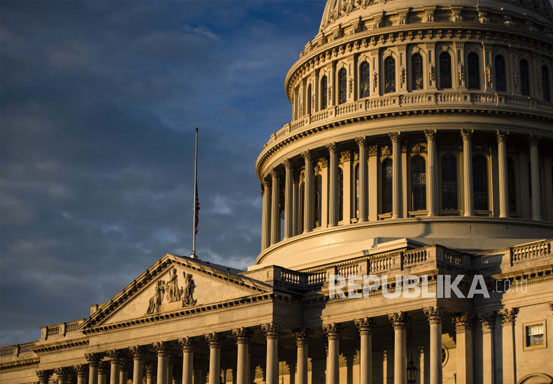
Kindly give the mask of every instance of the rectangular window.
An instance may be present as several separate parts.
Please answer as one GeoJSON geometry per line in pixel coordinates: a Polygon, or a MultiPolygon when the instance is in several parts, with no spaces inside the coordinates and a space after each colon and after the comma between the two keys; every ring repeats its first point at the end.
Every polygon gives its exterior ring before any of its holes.
{"type": "Polygon", "coordinates": [[[542,324],[538,324],[526,326],[526,347],[539,346],[544,345],[545,341],[545,328],[543,322],[542,324]]]}

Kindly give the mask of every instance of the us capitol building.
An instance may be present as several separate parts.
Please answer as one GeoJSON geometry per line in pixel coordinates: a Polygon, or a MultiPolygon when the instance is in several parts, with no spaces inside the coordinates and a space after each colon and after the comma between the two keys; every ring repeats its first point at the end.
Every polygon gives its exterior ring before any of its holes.
{"type": "Polygon", "coordinates": [[[285,88],[292,107],[292,119],[269,138],[255,163],[263,200],[261,252],[246,272],[192,258],[166,254],[106,303],[92,306],[88,318],[42,327],[40,341],[0,348],[0,383],[117,384],[378,384],[553,383],[553,10],[548,0],[328,0],[318,34],[307,44],[285,78],[285,88]],[[460,277],[459,290],[466,294],[474,276],[482,275],[491,297],[390,297],[382,292],[401,288],[393,279],[405,275],[426,276],[431,293],[439,289],[440,276],[460,277]],[[346,297],[331,295],[337,274],[345,279],[358,274],[389,278],[367,297],[346,292],[346,297]]]}

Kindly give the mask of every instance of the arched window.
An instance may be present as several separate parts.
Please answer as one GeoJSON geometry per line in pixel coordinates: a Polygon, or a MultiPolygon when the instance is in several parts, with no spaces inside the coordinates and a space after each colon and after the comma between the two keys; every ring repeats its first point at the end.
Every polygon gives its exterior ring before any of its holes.
{"type": "Polygon", "coordinates": [[[488,210],[488,182],[487,165],[486,158],[482,155],[474,155],[473,158],[473,178],[474,200],[474,210],[488,210]]]}
{"type": "Polygon", "coordinates": [[[393,172],[393,166],[392,159],[387,158],[383,161],[382,166],[382,178],[381,182],[382,190],[382,213],[392,212],[392,204],[393,172]]]}
{"type": "Polygon", "coordinates": [[[414,53],[411,58],[412,62],[411,70],[412,82],[411,86],[412,90],[418,90],[423,88],[423,63],[422,56],[418,53],[414,53]]]}
{"type": "Polygon", "coordinates": [[[385,72],[384,81],[384,93],[388,93],[395,92],[396,90],[395,75],[396,77],[395,70],[395,59],[389,55],[384,61],[384,68],[385,72]]]}
{"type": "Polygon", "coordinates": [[[343,169],[340,167],[338,167],[338,181],[337,196],[338,202],[337,200],[338,210],[338,221],[342,221],[344,216],[343,201],[344,184],[343,173],[343,169]]]}
{"type": "Polygon", "coordinates": [[[312,94],[311,83],[308,87],[307,94],[307,107],[306,114],[308,114],[312,113],[312,107],[311,102],[312,94]]]}
{"type": "Polygon", "coordinates": [[[498,55],[496,56],[495,57],[495,72],[496,90],[500,92],[505,92],[506,90],[506,75],[505,60],[503,56],[502,55],[498,55]]]}
{"type": "Polygon", "coordinates": [[[468,89],[480,89],[480,69],[479,58],[478,54],[473,52],[468,55],[467,59],[468,73],[468,89]]]}
{"type": "Polygon", "coordinates": [[[338,85],[338,103],[341,104],[345,103],[347,98],[347,73],[345,68],[341,68],[338,74],[339,87],[338,85]]]}
{"type": "Polygon", "coordinates": [[[543,100],[548,101],[550,101],[550,87],[549,80],[548,67],[545,65],[543,65],[541,70],[542,84],[542,92],[543,100]]]}
{"type": "Polygon", "coordinates": [[[321,175],[316,175],[315,178],[315,227],[319,227],[321,226],[322,208],[322,179],[321,175]]]}
{"type": "Polygon", "coordinates": [[[441,166],[442,192],[442,210],[458,210],[458,193],[457,170],[457,164],[456,157],[450,153],[442,157],[441,166]]]}
{"type": "Polygon", "coordinates": [[[363,62],[360,67],[360,85],[359,89],[360,91],[360,98],[370,97],[370,64],[367,62],[363,62]]]}
{"type": "Polygon", "coordinates": [[[508,176],[508,181],[509,203],[509,208],[510,212],[516,212],[517,210],[516,182],[515,164],[514,160],[509,156],[507,160],[508,176]]]}
{"type": "Polygon", "coordinates": [[[355,203],[355,207],[354,211],[355,213],[355,217],[358,218],[360,217],[359,212],[359,200],[360,192],[359,187],[360,189],[359,176],[359,164],[357,164],[356,163],[354,172],[355,182],[355,200],[354,198],[355,203]]]}
{"type": "Polygon", "coordinates": [[[327,77],[326,75],[321,78],[320,85],[320,106],[321,110],[326,109],[328,104],[328,90],[327,77]]]}
{"type": "Polygon", "coordinates": [[[442,89],[447,89],[452,88],[452,80],[451,59],[451,55],[447,52],[442,52],[439,57],[439,80],[440,82],[439,87],[442,89]]]}
{"type": "Polygon", "coordinates": [[[425,160],[421,155],[417,155],[412,157],[411,162],[411,182],[412,186],[411,203],[412,209],[415,211],[422,210],[426,209],[426,167],[425,160]]]}
{"type": "Polygon", "coordinates": [[[529,97],[530,93],[529,74],[528,62],[524,59],[522,59],[519,64],[520,70],[520,74],[521,94],[529,97]]]}

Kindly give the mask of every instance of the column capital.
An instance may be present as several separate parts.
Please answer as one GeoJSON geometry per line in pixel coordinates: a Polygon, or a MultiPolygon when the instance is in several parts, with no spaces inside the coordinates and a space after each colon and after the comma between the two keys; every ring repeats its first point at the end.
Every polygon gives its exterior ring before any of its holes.
{"type": "Polygon", "coordinates": [[[290,159],[285,159],[287,160],[284,160],[283,164],[286,170],[290,170],[292,167],[292,163],[290,159]]]}
{"type": "Polygon", "coordinates": [[[105,361],[101,361],[98,368],[99,370],[99,374],[107,374],[109,371],[110,370],[110,366],[109,362],[105,361]]]}
{"type": "Polygon", "coordinates": [[[494,325],[495,323],[496,316],[496,312],[493,312],[485,314],[479,316],[480,321],[482,325],[482,332],[485,333],[491,333],[494,325]]]}
{"type": "Polygon", "coordinates": [[[311,151],[307,150],[309,151],[305,151],[302,153],[302,157],[303,157],[305,161],[312,160],[312,155],[311,151]]]}
{"type": "Polygon", "coordinates": [[[164,341],[160,342],[157,342],[153,343],[153,347],[157,354],[158,355],[167,355],[169,352],[169,347],[167,342],[162,342],[164,341]]]}
{"type": "Polygon", "coordinates": [[[332,142],[334,143],[330,143],[325,146],[329,153],[335,153],[337,149],[337,147],[336,143],[332,142]]]}
{"type": "Polygon", "coordinates": [[[119,363],[122,357],[122,354],[120,350],[110,350],[106,352],[106,356],[109,358],[110,362],[115,362],[119,363]]]}
{"type": "Polygon", "coordinates": [[[41,383],[43,382],[47,382],[52,374],[53,372],[50,370],[37,370],[35,371],[38,378],[41,383]]]}
{"type": "Polygon", "coordinates": [[[506,142],[507,138],[507,137],[509,134],[509,132],[507,131],[503,131],[497,130],[496,133],[496,135],[498,143],[505,142],[506,142]]]}
{"type": "Polygon", "coordinates": [[[66,367],[62,367],[60,368],[56,368],[55,367],[54,372],[58,377],[62,377],[66,378],[69,376],[70,372],[68,368],[66,367]]]}
{"type": "Polygon", "coordinates": [[[220,348],[220,335],[217,333],[210,333],[205,335],[205,338],[208,343],[210,347],[219,348],[220,348]]]}
{"type": "Polygon", "coordinates": [[[329,340],[338,339],[341,333],[342,329],[341,325],[337,323],[333,323],[323,326],[323,330],[325,334],[329,340]]]}
{"type": "Polygon", "coordinates": [[[366,146],[367,142],[366,137],[362,136],[364,137],[359,137],[355,138],[355,142],[357,143],[359,147],[363,147],[366,146]]]}
{"type": "Polygon", "coordinates": [[[498,314],[500,317],[503,325],[514,325],[516,320],[517,312],[518,312],[516,308],[506,308],[498,312],[498,314]]]}
{"type": "Polygon", "coordinates": [[[88,368],[87,364],[81,364],[79,365],[75,365],[73,368],[76,373],[78,377],[86,377],[88,372],[88,368]]]}
{"type": "Polygon", "coordinates": [[[344,151],[340,153],[340,163],[344,163],[344,162],[352,160],[351,159],[351,152],[349,151],[344,151]]]}
{"type": "Polygon", "coordinates": [[[427,318],[431,324],[440,323],[442,320],[444,313],[444,312],[441,308],[437,306],[435,306],[431,307],[423,308],[424,313],[427,318]]]}
{"type": "Polygon", "coordinates": [[[147,377],[151,377],[155,375],[156,369],[155,365],[153,364],[147,364],[145,367],[146,375],[147,377]]]}
{"type": "Polygon", "coordinates": [[[455,324],[456,329],[459,333],[459,331],[470,330],[474,321],[474,317],[471,313],[461,312],[463,313],[458,313],[452,317],[455,324]]]}
{"type": "Polygon", "coordinates": [[[85,356],[85,358],[90,365],[94,366],[98,366],[102,358],[102,354],[98,353],[86,353],[85,356]]]}
{"type": "Polygon", "coordinates": [[[250,329],[248,328],[240,328],[232,330],[232,333],[236,340],[237,345],[238,344],[247,344],[249,341],[252,333],[250,329]]]}
{"type": "Polygon", "coordinates": [[[191,351],[193,350],[196,343],[195,339],[191,337],[182,337],[184,338],[180,338],[177,340],[180,347],[182,351],[191,351]]]}
{"type": "Polygon", "coordinates": [[[276,180],[278,177],[278,171],[275,169],[277,168],[273,168],[270,172],[270,173],[272,180],[276,180]]]}
{"type": "Polygon", "coordinates": [[[142,359],[144,356],[145,352],[145,348],[142,346],[131,346],[133,347],[129,347],[129,351],[130,351],[134,359],[142,359]]]}
{"type": "Polygon", "coordinates": [[[529,145],[532,146],[537,146],[539,142],[539,137],[538,137],[534,135],[530,135],[528,138],[529,145]]]}
{"type": "Polygon", "coordinates": [[[388,318],[394,327],[395,328],[405,328],[409,319],[407,313],[402,311],[394,313],[388,314],[388,318]]]}
{"type": "Polygon", "coordinates": [[[378,154],[378,145],[372,145],[368,147],[368,156],[370,157],[377,156],[378,154]]]}
{"type": "Polygon", "coordinates": [[[276,323],[272,322],[273,323],[268,323],[261,326],[263,332],[266,336],[268,338],[277,338],[280,328],[276,323]]]}
{"type": "Polygon", "coordinates": [[[361,319],[359,319],[354,322],[359,331],[361,335],[364,335],[371,334],[374,323],[372,319],[367,317],[361,319]]]}
{"type": "Polygon", "coordinates": [[[393,144],[394,143],[398,143],[400,138],[401,133],[399,132],[392,132],[388,134],[393,144]]]}
{"type": "Polygon", "coordinates": [[[306,345],[308,342],[311,334],[311,330],[306,328],[301,328],[303,329],[296,329],[293,331],[297,345],[306,345]]]}
{"type": "Polygon", "coordinates": [[[462,129],[461,132],[460,132],[463,139],[468,141],[472,140],[472,136],[474,132],[474,129],[462,129]]]}
{"type": "Polygon", "coordinates": [[[425,135],[428,141],[434,140],[437,133],[437,130],[435,129],[431,130],[425,130],[425,135]]]}

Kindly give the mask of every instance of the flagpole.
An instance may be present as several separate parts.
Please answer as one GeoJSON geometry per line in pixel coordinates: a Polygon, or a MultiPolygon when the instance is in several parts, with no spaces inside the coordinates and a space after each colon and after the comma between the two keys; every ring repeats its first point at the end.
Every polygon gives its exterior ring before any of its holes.
{"type": "Polygon", "coordinates": [[[190,256],[192,258],[197,258],[196,251],[196,244],[197,222],[197,201],[198,197],[197,195],[198,191],[197,186],[197,175],[198,153],[198,128],[196,128],[195,133],[195,152],[194,175],[194,198],[193,205],[194,203],[193,226],[193,233],[192,252],[190,256]]]}

